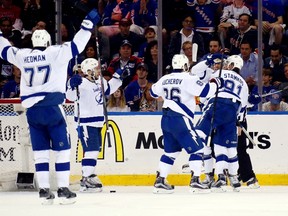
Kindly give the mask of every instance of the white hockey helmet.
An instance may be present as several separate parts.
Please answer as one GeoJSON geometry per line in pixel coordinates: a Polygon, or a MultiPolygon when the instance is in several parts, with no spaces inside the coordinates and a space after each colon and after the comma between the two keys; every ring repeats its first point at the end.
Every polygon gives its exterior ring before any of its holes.
{"type": "Polygon", "coordinates": [[[98,60],[94,58],[88,58],[84,60],[81,64],[81,68],[82,72],[86,75],[88,75],[97,79],[99,77],[100,73],[98,60]]]}
{"type": "Polygon", "coordinates": [[[244,63],[243,64],[243,59],[238,55],[231,55],[233,56],[229,56],[226,61],[226,66],[231,70],[235,68],[238,68],[240,71],[241,69],[242,68],[244,63]]]}
{"type": "Polygon", "coordinates": [[[189,59],[183,54],[175,54],[172,59],[172,66],[174,70],[177,69],[182,69],[184,71],[188,71],[189,69],[189,59]]]}
{"type": "Polygon", "coordinates": [[[39,30],[41,29],[37,30],[36,30],[33,32],[31,40],[32,40],[33,47],[47,47],[51,45],[51,38],[50,34],[45,30],[43,29],[39,30]]]}

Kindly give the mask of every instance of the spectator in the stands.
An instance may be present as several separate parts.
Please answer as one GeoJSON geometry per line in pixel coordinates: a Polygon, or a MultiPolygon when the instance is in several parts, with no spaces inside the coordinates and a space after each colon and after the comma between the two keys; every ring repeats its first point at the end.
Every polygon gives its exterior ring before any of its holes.
{"type": "Polygon", "coordinates": [[[219,36],[222,32],[224,37],[226,39],[228,30],[229,31],[231,31],[232,28],[238,28],[238,23],[239,15],[245,13],[251,15],[251,13],[249,9],[245,4],[245,0],[233,0],[232,4],[227,5],[223,8],[223,12],[221,17],[220,19],[220,23],[218,26],[218,32],[219,36]]]}
{"type": "Polygon", "coordinates": [[[123,40],[119,49],[119,53],[121,55],[112,59],[107,69],[107,71],[111,74],[113,74],[120,68],[125,70],[125,74],[129,75],[123,79],[122,87],[124,88],[132,81],[137,79],[136,69],[136,65],[143,61],[142,60],[142,59],[132,55],[132,44],[127,40],[123,40]]]}
{"type": "Polygon", "coordinates": [[[23,23],[20,17],[21,13],[21,8],[13,4],[13,0],[4,0],[0,1],[0,18],[4,17],[8,17],[10,18],[14,29],[16,29],[20,31],[22,30],[23,23]]]}
{"type": "Polygon", "coordinates": [[[13,45],[17,47],[19,47],[21,43],[21,39],[22,35],[20,31],[16,29],[14,29],[12,25],[13,23],[11,19],[12,18],[6,17],[1,17],[0,20],[0,29],[2,33],[3,37],[4,37],[9,40],[9,42],[13,45]]]}
{"type": "Polygon", "coordinates": [[[127,106],[124,92],[123,88],[120,87],[119,89],[114,92],[114,93],[110,95],[108,100],[107,103],[107,111],[110,112],[128,112],[130,111],[130,107],[127,106]]]}
{"type": "Polygon", "coordinates": [[[20,84],[21,72],[19,68],[14,65],[13,66],[13,79],[8,81],[3,87],[3,98],[16,98],[20,97],[20,84]]]}
{"type": "Polygon", "coordinates": [[[182,50],[184,51],[184,55],[188,58],[190,67],[188,68],[192,68],[192,67],[196,62],[193,61],[193,55],[196,55],[196,53],[193,53],[192,48],[193,50],[193,45],[191,41],[185,41],[182,45],[182,50]]]}
{"type": "Polygon", "coordinates": [[[140,63],[139,65],[138,63],[136,70],[137,75],[138,79],[134,81],[129,84],[125,89],[125,95],[126,101],[128,105],[131,109],[131,111],[156,111],[156,107],[157,103],[156,99],[155,99],[151,97],[149,92],[151,87],[153,83],[148,81],[147,78],[148,72],[148,68],[146,64],[144,63],[140,63]]]}
{"type": "Polygon", "coordinates": [[[166,0],[162,2],[163,7],[162,8],[162,17],[165,17],[165,19],[162,19],[162,30],[163,48],[165,51],[168,47],[168,45],[171,37],[182,28],[183,14],[187,14],[188,8],[185,0],[166,0]]]}
{"type": "Polygon", "coordinates": [[[240,46],[243,41],[249,41],[252,47],[253,52],[254,51],[258,44],[257,39],[257,32],[258,31],[253,28],[252,29],[253,20],[251,15],[243,13],[244,14],[239,15],[238,25],[238,29],[233,29],[228,37],[229,39],[229,44],[225,47],[229,48],[229,54],[231,55],[235,55],[240,54],[240,46]]]}
{"type": "MultiPolygon", "coordinates": [[[[4,37],[9,40],[9,41],[12,45],[19,46],[19,45],[21,42],[21,32],[17,30],[13,29],[11,19],[8,17],[3,17],[1,18],[0,19],[0,29],[2,33],[3,37],[4,37]]],[[[0,58],[0,75],[9,79],[13,79],[13,65],[7,61],[0,58]]]]}
{"type": "Polygon", "coordinates": [[[276,87],[278,90],[282,90],[282,95],[283,101],[288,102],[288,89],[285,88],[288,88],[288,63],[285,63],[284,66],[284,74],[287,80],[286,82],[281,82],[280,84],[280,81],[276,87]]]}
{"type": "MultiPolygon", "coordinates": [[[[216,32],[216,29],[219,23],[221,14],[222,14],[222,8],[220,4],[220,0],[211,1],[209,0],[187,0],[187,5],[189,10],[191,10],[191,14],[193,15],[193,18],[195,26],[195,31],[199,33],[203,38],[204,42],[210,41],[210,39],[214,37],[216,32]]],[[[209,48],[207,43],[204,44],[205,53],[209,52],[209,48]]]]}
{"type": "Polygon", "coordinates": [[[157,33],[157,16],[158,12],[157,11],[158,7],[157,4],[157,0],[138,0],[133,2],[132,7],[131,14],[131,18],[133,23],[130,28],[130,31],[134,32],[140,35],[144,35],[144,29],[148,27],[149,26],[154,28],[157,33]]]}
{"type": "Polygon", "coordinates": [[[220,40],[217,36],[213,37],[209,42],[209,53],[205,54],[201,59],[200,61],[203,61],[207,59],[207,55],[208,56],[215,53],[220,53],[222,48],[220,40]]]}
{"type": "Polygon", "coordinates": [[[119,27],[119,22],[124,18],[130,19],[131,17],[131,10],[132,2],[128,0],[109,0],[107,4],[104,9],[104,12],[102,20],[102,25],[103,26],[99,27],[99,32],[100,32],[110,37],[119,33],[120,32],[119,27]]]}
{"type": "Polygon", "coordinates": [[[278,92],[277,94],[275,90],[272,90],[272,92],[275,91],[275,94],[272,94],[269,101],[263,104],[262,105],[262,110],[265,111],[288,111],[288,103],[282,101],[282,97],[281,93],[278,92]]]}
{"type": "Polygon", "coordinates": [[[145,38],[141,35],[139,35],[129,30],[132,23],[131,19],[123,18],[119,23],[119,28],[120,32],[112,37],[110,39],[110,53],[112,57],[116,57],[119,56],[119,49],[122,41],[124,40],[128,40],[132,45],[133,50],[132,51],[133,55],[138,56],[138,51],[139,53],[140,46],[145,40],[145,38]]]}
{"type": "Polygon", "coordinates": [[[24,5],[24,9],[22,11],[21,15],[21,19],[23,22],[23,29],[25,30],[32,31],[32,29],[37,23],[37,21],[42,20],[46,17],[43,16],[43,10],[40,3],[42,1],[38,0],[23,0],[24,5]]]}
{"type": "MultiPolygon", "coordinates": [[[[265,68],[263,68],[262,73],[262,95],[266,94],[272,91],[273,90],[275,90],[275,86],[272,85],[272,74],[271,69],[265,68]]],[[[255,85],[251,92],[251,94],[257,94],[258,92],[258,85],[255,85]]],[[[249,111],[256,111],[258,110],[258,106],[257,104],[250,108],[249,107],[249,111]]],[[[262,104],[269,101],[270,97],[262,97],[262,104]]]]}
{"type": "Polygon", "coordinates": [[[194,23],[193,19],[191,15],[185,15],[182,22],[182,29],[171,37],[168,48],[168,54],[169,64],[171,64],[172,59],[175,54],[184,54],[184,51],[182,50],[182,46],[185,41],[190,41],[194,43],[198,44],[197,61],[198,60],[205,54],[204,46],[204,42],[202,36],[198,33],[193,30],[194,28],[194,23]]]}
{"type": "Polygon", "coordinates": [[[284,66],[287,62],[288,64],[288,57],[283,55],[282,49],[281,46],[277,45],[273,45],[270,50],[270,56],[264,59],[264,68],[270,68],[272,71],[272,83],[274,86],[278,86],[281,82],[286,82],[288,81],[285,76],[284,73],[284,66]]]}
{"type": "Polygon", "coordinates": [[[252,90],[257,83],[258,81],[258,54],[257,54],[254,52],[253,51],[251,45],[248,41],[242,41],[241,45],[240,46],[240,56],[243,60],[243,66],[240,71],[240,75],[243,77],[246,82],[248,86],[250,91],[252,90]]]}
{"type": "Polygon", "coordinates": [[[144,63],[147,65],[148,71],[147,79],[152,82],[154,83],[157,82],[158,78],[158,60],[159,62],[158,55],[158,44],[157,40],[152,40],[154,41],[149,42],[146,49],[144,59],[144,63]]]}
{"type": "Polygon", "coordinates": [[[154,40],[157,40],[155,29],[151,27],[147,27],[144,32],[144,36],[146,40],[145,42],[141,44],[139,50],[138,57],[143,58],[144,56],[145,51],[148,44],[150,42],[154,40]]]}
{"type": "MultiPolygon", "coordinates": [[[[262,23],[263,41],[265,45],[264,50],[267,49],[267,46],[271,46],[274,43],[278,45],[281,44],[283,36],[284,28],[283,24],[284,8],[281,1],[279,0],[265,0],[262,4],[262,23]]],[[[258,16],[258,1],[254,1],[254,3],[252,6],[252,11],[253,17],[255,20],[255,25],[257,26],[259,25],[258,16]]]]}
{"type": "Polygon", "coordinates": [[[3,98],[4,97],[3,90],[4,85],[9,81],[8,78],[5,77],[0,75],[0,98],[3,98]]]}

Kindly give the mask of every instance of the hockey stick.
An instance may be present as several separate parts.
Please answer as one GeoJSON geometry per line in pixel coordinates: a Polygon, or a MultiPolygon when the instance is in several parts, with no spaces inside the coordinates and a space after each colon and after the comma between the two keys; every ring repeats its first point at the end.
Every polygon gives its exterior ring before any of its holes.
{"type": "Polygon", "coordinates": [[[196,64],[197,60],[198,46],[198,44],[194,43],[192,45],[192,62],[194,63],[195,62],[196,64]]]}
{"type": "MultiPolygon", "coordinates": [[[[79,86],[77,86],[76,89],[76,98],[77,114],[77,131],[78,135],[77,133],[78,137],[77,144],[79,143],[80,139],[80,105],[79,101],[80,99],[80,95],[79,86]]],[[[74,72],[75,75],[78,74],[78,55],[76,55],[75,58],[75,64],[77,68],[74,72]]]]}
{"type": "Polygon", "coordinates": [[[105,122],[106,127],[106,131],[105,133],[107,138],[108,146],[108,147],[112,147],[111,142],[110,132],[108,118],[108,114],[106,100],[105,96],[104,83],[104,79],[102,73],[101,65],[100,54],[99,48],[98,35],[97,26],[95,26],[95,31],[96,49],[98,61],[98,65],[100,66],[100,76],[101,88],[103,99],[103,110],[105,122]]]}
{"type": "MultiPolygon", "coordinates": [[[[211,119],[211,123],[210,127],[209,136],[208,136],[206,145],[209,146],[211,145],[211,138],[214,128],[213,128],[215,117],[216,108],[218,96],[219,90],[219,88],[217,88],[216,91],[213,103],[213,111],[211,119]]],[[[221,62],[220,64],[219,77],[221,77],[223,67],[224,57],[224,52],[225,48],[223,32],[221,32],[219,37],[220,37],[221,44],[222,48],[221,62]]]]}
{"type": "Polygon", "coordinates": [[[266,94],[261,95],[261,98],[269,96],[274,94],[281,93],[283,91],[284,91],[288,90],[288,86],[285,87],[281,90],[273,91],[275,92],[270,92],[266,94]]]}
{"type": "Polygon", "coordinates": [[[248,139],[253,145],[254,146],[256,146],[256,144],[253,139],[249,134],[248,132],[240,122],[239,123],[238,121],[237,126],[240,126],[242,130],[248,139]]]}

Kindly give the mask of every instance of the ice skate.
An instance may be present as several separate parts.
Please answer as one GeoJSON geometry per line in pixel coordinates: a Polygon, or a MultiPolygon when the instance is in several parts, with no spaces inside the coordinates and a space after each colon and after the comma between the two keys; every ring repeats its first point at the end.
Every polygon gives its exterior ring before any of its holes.
{"type": "Polygon", "coordinates": [[[222,187],[224,186],[228,185],[227,184],[226,178],[225,178],[224,174],[219,174],[218,176],[218,180],[216,182],[212,183],[211,187],[211,191],[213,192],[217,192],[221,193],[222,192],[226,192],[226,189],[222,187]]]}
{"type": "Polygon", "coordinates": [[[209,186],[207,187],[211,188],[211,186],[215,181],[213,172],[209,173],[205,173],[205,178],[201,183],[204,185],[209,186]]]}
{"type": "Polygon", "coordinates": [[[82,177],[80,184],[80,192],[102,192],[103,186],[100,180],[97,176],[98,175],[93,174],[88,177],[82,177]]]}
{"type": "Polygon", "coordinates": [[[254,178],[250,178],[247,182],[248,183],[246,183],[248,187],[252,189],[256,189],[260,188],[260,186],[257,179],[255,178],[257,177],[252,177],[254,178]]]}
{"type": "Polygon", "coordinates": [[[40,188],[39,195],[39,196],[42,201],[42,205],[52,205],[54,200],[55,196],[50,190],[49,188],[40,188]]]}
{"type": "Polygon", "coordinates": [[[200,184],[199,176],[192,176],[190,183],[190,192],[193,193],[210,193],[210,190],[208,186],[201,183],[200,184]]]}
{"type": "Polygon", "coordinates": [[[158,171],[157,174],[156,180],[154,184],[154,188],[153,193],[158,194],[167,194],[174,193],[174,185],[170,185],[167,180],[163,177],[160,177],[160,175],[158,171]]]}
{"type": "Polygon", "coordinates": [[[228,175],[231,187],[232,187],[234,192],[239,192],[239,190],[240,192],[239,187],[241,187],[241,185],[238,179],[238,176],[236,175],[228,175]]]}
{"type": "Polygon", "coordinates": [[[67,204],[72,204],[76,202],[76,195],[77,197],[76,193],[75,193],[71,191],[66,187],[60,187],[57,192],[58,196],[60,200],[59,202],[64,205],[67,204]]]}

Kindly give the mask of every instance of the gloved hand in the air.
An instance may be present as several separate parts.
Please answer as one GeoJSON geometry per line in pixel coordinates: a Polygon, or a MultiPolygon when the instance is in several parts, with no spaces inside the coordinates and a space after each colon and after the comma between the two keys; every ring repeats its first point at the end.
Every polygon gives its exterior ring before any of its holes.
{"type": "Polygon", "coordinates": [[[76,74],[77,75],[72,76],[69,81],[69,84],[72,90],[73,90],[79,86],[82,82],[82,77],[80,75],[76,74]]]}
{"type": "Polygon", "coordinates": [[[208,55],[206,58],[206,63],[205,61],[206,65],[208,65],[210,67],[215,64],[215,59],[220,59],[221,61],[222,57],[222,54],[220,53],[213,53],[215,54],[208,55]]]}
{"type": "Polygon", "coordinates": [[[126,66],[122,69],[120,68],[116,70],[116,72],[112,75],[116,78],[118,78],[122,80],[126,78],[126,77],[130,75],[130,71],[129,66],[126,66]]]}
{"type": "Polygon", "coordinates": [[[261,102],[261,98],[259,94],[257,93],[251,93],[248,98],[248,102],[251,104],[256,105],[260,103],[261,102]]]}
{"type": "Polygon", "coordinates": [[[216,83],[218,89],[222,89],[220,88],[224,87],[224,82],[223,78],[219,77],[215,77],[215,78],[210,79],[210,82],[212,82],[216,83]]]}
{"type": "Polygon", "coordinates": [[[92,30],[94,27],[100,20],[101,19],[97,10],[95,9],[94,9],[90,11],[84,19],[81,25],[81,28],[85,30],[92,30]]]}

